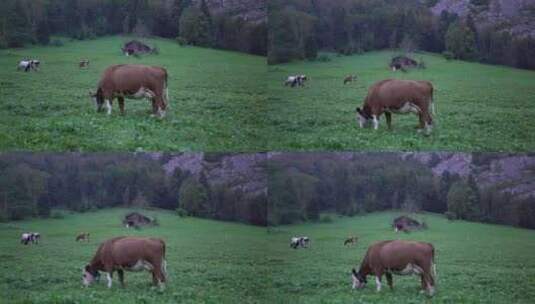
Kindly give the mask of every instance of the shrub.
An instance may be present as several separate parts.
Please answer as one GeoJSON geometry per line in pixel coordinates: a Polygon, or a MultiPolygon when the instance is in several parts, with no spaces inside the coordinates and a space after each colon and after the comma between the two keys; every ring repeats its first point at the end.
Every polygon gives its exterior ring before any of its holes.
{"type": "Polygon", "coordinates": [[[62,40],[58,39],[53,39],[55,40],[52,40],[50,44],[53,46],[57,47],[61,47],[65,45],[64,44],[62,40]]]}
{"type": "Polygon", "coordinates": [[[448,51],[445,51],[441,54],[443,55],[445,59],[449,61],[454,59],[454,54],[452,52],[448,51]]]}
{"type": "Polygon", "coordinates": [[[188,216],[188,212],[184,209],[182,208],[178,208],[177,207],[176,212],[179,217],[184,217],[188,216]]]}
{"type": "Polygon", "coordinates": [[[176,38],[177,43],[181,46],[186,46],[188,43],[186,39],[182,37],[180,37],[180,36],[176,38]]]}
{"type": "Polygon", "coordinates": [[[323,62],[330,62],[331,60],[331,59],[328,55],[324,54],[322,54],[317,57],[316,61],[323,62]]]}
{"type": "Polygon", "coordinates": [[[444,214],[448,220],[452,221],[457,219],[455,213],[448,211],[444,213],[444,214]]]}
{"type": "Polygon", "coordinates": [[[329,223],[333,222],[333,220],[331,216],[329,215],[323,215],[321,216],[320,217],[320,222],[323,223],[329,223]]]}
{"type": "Polygon", "coordinates": [[[65,217],[65,213],[61,211],[57,210],[54,211],[53,210],[50,217],[54,219],[64,219],[65,217]]]}

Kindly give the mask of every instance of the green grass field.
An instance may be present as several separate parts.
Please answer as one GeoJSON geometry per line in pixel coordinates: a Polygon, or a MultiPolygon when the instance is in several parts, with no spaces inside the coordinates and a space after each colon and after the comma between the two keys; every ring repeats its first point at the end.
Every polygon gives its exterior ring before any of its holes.
{"type": "Polygon", "coordinates": [[[265,249],[265,229],[258,227],[191,218],[181,218],[170,212],[143,212],[156,217],[161,226],[139,230],[127,229],[121,225],[121,217],[128,211],[123,208],[103,211],[69,215],[63,219],[33,220],[0,225],[0,303],[209,303],[254,303],[265,298],[266,277],[262,272],[265,249]],[[82,267],[91,260],[100,241],[119,235],[134,235],[162,237],[167,243],[168,281],[166,290],[161,293],[156,289],[151,289],[151,276],[148,272],[125,273],[126,288],[122,289],[115,274],[112,289],[107,289],[105,276],[98,284],[85,289],[81,285],[82,267]],[[25,231],[39,231],[42,235],[42,241],[40,245],[26,246],[19,243],[20,234],[25,231]],[[90,243],[75,243],[75,235],[82,231],[90,231],[92,239],[90,243]]]}
{"type": "Polygon", "coordinates": [[[297,62],[269,67],[268,80],[269,101],[268,114],[265,119],[267,138],[278,138],[268,141],[268,150],[372,150],[405,151],[424,150],[473,151],[533,151],[535,147],[535,103],[535,72],[459,61],[447,61],[440,56],[431,54],[416,54],[415,59],[425,59],[427,70],[415,70],[408,73],[393,72],[387,67],[394,52],[384,51],[346,57],[332,56],[331,62],[297,62]],[[393,132],[388,131],[383,116],[378,131],[371,129],[360,129],[355,120],[355,108],[362,105],[369,86],[377,81],[390,78],[424,80],[432,81],[435,87],[436,127],[432,136],[426,137],[416,132],[415,127],[418,121],[415,115],[393,115],[393,132]],[[293,88],[282,85],[287,75],[304,74],[310,77],[306,88],[293,88]],[[344,86],[342,81],[348,74],[358,74],[358,81],[344,86]]]}
{"type": "Polygon", "coordinates": [[[139,59],[124,56],[119,48],[129,37],[108,37],[96,40],[68,42],[62,47],[35,47],[16,50],[0,50],[0,150],[62,151],[68,150],[95,151],[254,151],[261,150],[264,146],[257,122],[258,113],[265,103],[265,81],[266,73],[265,58],[239,53],[193,47],[180,47],[174,40],[148,39],[149,44],[155,45],[161,50],[159,55],[145,56],[139,59]],[[126,115],[121,117],[116,101],[111,117],[95,111],[95,107],[88,96],[89,90],[95,91],[100,76],[107,66],[122,63],[131,63],[164,66],[169,73],[170,108],[165,119],[161,120],[150,117],[151,107],[148,101],[126,100],[126,115]],[[24,58],[36,58],[42,61],[41,71],[37,73],[16,72],[17,63],[24,58]],[[91,63],[89,70],[80,70],[77,63],[84,58],[90,59],[91,63]]]}
{"type": "Polygon", "coordinates": [[[275,229],[269,236],[270,254],[278,265],[271,273],[273,283],[278,289],[279,299],[292,299],[292,303],[532,303],[535,296],[535,231],[524,230],[509,227],[465,222],[449,222],[443,217],[429,214],[415,215],[429,225],[429,230],[406,234],[402,233],[396,234],[389,225],[394,217],[400,214],[392,212],[384,212],[360,217],[336,219],[333,223],[284,226],[275,229]],[[437,294],[431,299],[419,293],[420,282],[417,276],[394,276],[394,290],[390,291],[386,284],[386,278],[383,278],[383,290],[378,294],[375,289],[375,279],[369,276],[367,287],[363,290],[352,291],[350,272],[352,267],[358,268],[368,246],[376,241],[390,239],[404,239],[431,242],[435,245],[438,277],[437,294]],[[311,248],[293,250],[288,247],[289,238],[295,235],[306,235],[311,237],[311,248]],[[343,240],[353,234],[361,238],[355,247],[343,247],[343,240]]]}
{"type": "Polygon", "coordinates": [[[312,223],[271,228],[267,234],[265,228],[193,218],[179,218],[171,212],[159,211],[144,212],[157,217],[161,226],[139,230],[129,230],[121,226],[120,219],[128,210],[124,209],[110,209],[84,214],[69,214],[63,219],[33,220],[0,224],[0,293],[6,303],[268,303],[532,303],[535,294],[535,232],[508,227],[464,222],[448,222],[444,217],[428,214],[416,215],[430,226],[428,230],[409,234],[395,234],[388,224],[398,214],[393,212],[378,213],[352,218],[335,218],[332,223],[312,223]],[[376,241],[395,238],[427,241],[435,244],[438,273],[437,294],[431,299],[419,293],[419,278],[394,276],[394,292],[385,287],[380,293],[376,292],[372,276],[365,290],[351,291],[350,269],[359,265],[368,245],[376,241]],[[90,260],[100,241],[117,235],[140,235],[161,237],[166,241],[169,279],[166,290],[162,292],[150,287],[151,279],[149,273],[125,273],[126,288],[121,288],[116,277],[112,289],[107,289],[104,279],[98,284],[86,289],[81,286],[81,267],[90,260]],[[25,231],[39,231],[44,236],[40,245],[26,246],[19,244],[20,234],[25,231]],[[307,235],[312,239],[311,248],[294,250],[289,247],[289,238],[296,235],[307,235]],[[92,235],[91,243],[76,243],[74,237],[79,231],[89,231],[92,235]],[[355,247],[343,247],[343,239],[355,234],[361,239],[355,247]]]}

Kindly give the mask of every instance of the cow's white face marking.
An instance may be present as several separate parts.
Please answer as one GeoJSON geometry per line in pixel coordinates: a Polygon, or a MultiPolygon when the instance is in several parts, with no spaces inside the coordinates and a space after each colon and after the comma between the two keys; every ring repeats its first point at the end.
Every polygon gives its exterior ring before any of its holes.
{"type": "Polygon", "coordinates": [[[372,115],[373,126],[374,130],[377,130],[379,125],[379,122],[376,115],[372,115]]]}
{"type": "Polygon", "coordinates": [[[108,284],[107,282],[107,287],[110,288],[112,287],[112,278],[110,273],[107,273],[107,278],[108,284]]]}
{"type": "Polygon", "coordinates": [[[356,112],[356,119],[360,127],[361,128],[367,127],[366,126],[368,122],[368,119],[360,114],[361,113],[356,112]]]}
{"type": "Polygon", "coordinates": [[[352,280],[352,289],[355,289],[359,287],[360,283],[356,276],[353,274],[351,274],[352,280]]]}
{"type": "Polygon", "coordinates": [[[88,287],[91,283],[95,281],[95,277],[89,272],[84,269],[83,270],[82,282],[85,287],[88,287]]]}
{"type": "Polygon", "coordinates": [[[378,276],[376,276],[376,284],[378,293],[380,291],[382,286],[381,283],[381,282],[378,276]]]}

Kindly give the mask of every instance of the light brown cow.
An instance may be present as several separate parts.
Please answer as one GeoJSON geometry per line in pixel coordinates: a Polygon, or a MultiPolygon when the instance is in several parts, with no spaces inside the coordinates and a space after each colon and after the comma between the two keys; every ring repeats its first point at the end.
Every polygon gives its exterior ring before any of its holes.
{"type": "Polygon", "coordinates": [[[345,77],[343,82],[345,86],[345,84],[346,84],[357,80],[357,76],[355,75],[350,75],[346,77],[345,77]]]}
{"type": "Polygon", "coordinates": [[[422,290],[427,290],[431,297],[434,293],[435,285],[436,267],[434,260],[434,246],[430,243],[399,240],[376,242],[369,247],[358,272],[353,267],[352,276],[353,288],[363,288],[367,282],[367,275],[374,275],[376,278],[376,283],[377,291],[381,291],[381,283],[382,275],[385,274],[390,288],[393,289],[393,283],[392,274],[405,275],[415,274],[421,276],[421,284],[422,290]]]}
{"type": "Polygon", "coordinates": [[[121,285],[124,287],[124,270],[129,271],[139,271],[146,270],[152,272],[153,283],[163,289],[166,278],[166,265],[165,254],[166,246],[164,241],[156,238],[126,237],[122,236],[107,240],[100,245],[95,255],[91,261],[83,270],[83,284],[87,286],[100,277],[99,271],[107,272],[108,288],[112,287],[112,276],[114,271],[117,271],[121,285]]]}
{"type": "Polygon", "coordinates": [[[354,236],[348,238],[344,241],[344,245],[355,245],[357,243],[358,239],[358,237],[354,236]]]}
{"type": "Polygon", "coordinates": [[[86,233],[86,232],[84,233],[80,233],[76,238],[77,243],[79,241],[85,241],[89,242],[90,240],[90,233],[86,233]]]}
{"type": "Polygon", "coordinates": [[[166,69],[159,67],[140,65],[124,64],[126,65],[114,65],[106,69],[103,74],[99,83],[96,93],[90,93],[97,107],[97,111],[101,111],[105,105],[109,114],[111,114],[113,98],[118,98],[119,105],[121,113],[124,114],[124,98],[133,99],[139,99],[148,98],[152,103],[153,115],[158,115],[164,117],[168,102],[168,87],[167,89],[168,75],[166,69]]]}
{"type": "Polygon", "coordinates": [[[88,59],[84,59],[79,62],[79,67],[81,68],[85,68],[89,67],[90,61],[88,59]]]}
{"type": "Polygon", "coordinates": [[[432,115],[434,111],[433,98],[433,86],[430,82],[426,81],[400,80],[391,79],[378,82],[371,86],[362,108],[356,108],[356,119],[361,128],[365,127],[370,121],[373,122],[374,129],[378,129],[379,122],[379,118],[384,112],[388,128],[391,129],[391,113],[401,114],[412,113],[419,115],[419,129],[425,129],[428,135],[431,131],[433,122],[432,115]]]}

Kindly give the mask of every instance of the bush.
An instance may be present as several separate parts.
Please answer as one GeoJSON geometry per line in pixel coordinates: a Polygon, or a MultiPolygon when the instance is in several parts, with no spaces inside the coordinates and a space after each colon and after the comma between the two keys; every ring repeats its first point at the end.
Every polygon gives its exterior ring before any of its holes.
{"type": "Polygon", "coordinates": [[[64,219],[65,217],[65,213],[61,211],[57,210],[56,210],[52,212],[50,217],[54,219],[64,219]]]}
{"type": "Polygon", "coordinates": [[[323,215],[321,216],[320,217],[320,222],[323,223],[329,223],[333,222],[333,220],[331,216],[329,215],[323,215]]]}
{"type": "Polygon", "coordinates": [[[61,47],[65,45],[64,44],[62,40],[58,39],[53,39],[55,40],[52,40],[50,44],[53,46],[57,47],[61,47]]]}
{"type": "Polygon", "coordinates": [[[182,37],[180,37],[180,36],[176,38],[177,43],[181,46],[186,46],[188,43],[186,39],[182,37]]]}
{"type": "Polygon", "coordinates": [[[456,215],[455,214],[455,213],[448,211],[444,213],[444,214],[448,220],[452,221],[457,219],[456,215]]]}
{"type": "Polygon", "coordinates": [[[323,55],[319,55],[316,59],[316,61],[323,62],[330,62],[331,60],[331,59],[328,55],[322,54],[323,55]]]}
{"type": "Polygon", "coordinates": [[[448,51],[445,51],[441,54],[443,55],[445,59],[449,61],[454,59],[454,54],[452,52],[448,51]]]}
{"type": "Polygon", "coordinates": [[[176,212],[179,217],[184,217],[188,216],[188,212],[184,209],[182,208],[178,208],[177,207],[176,212]]]}

